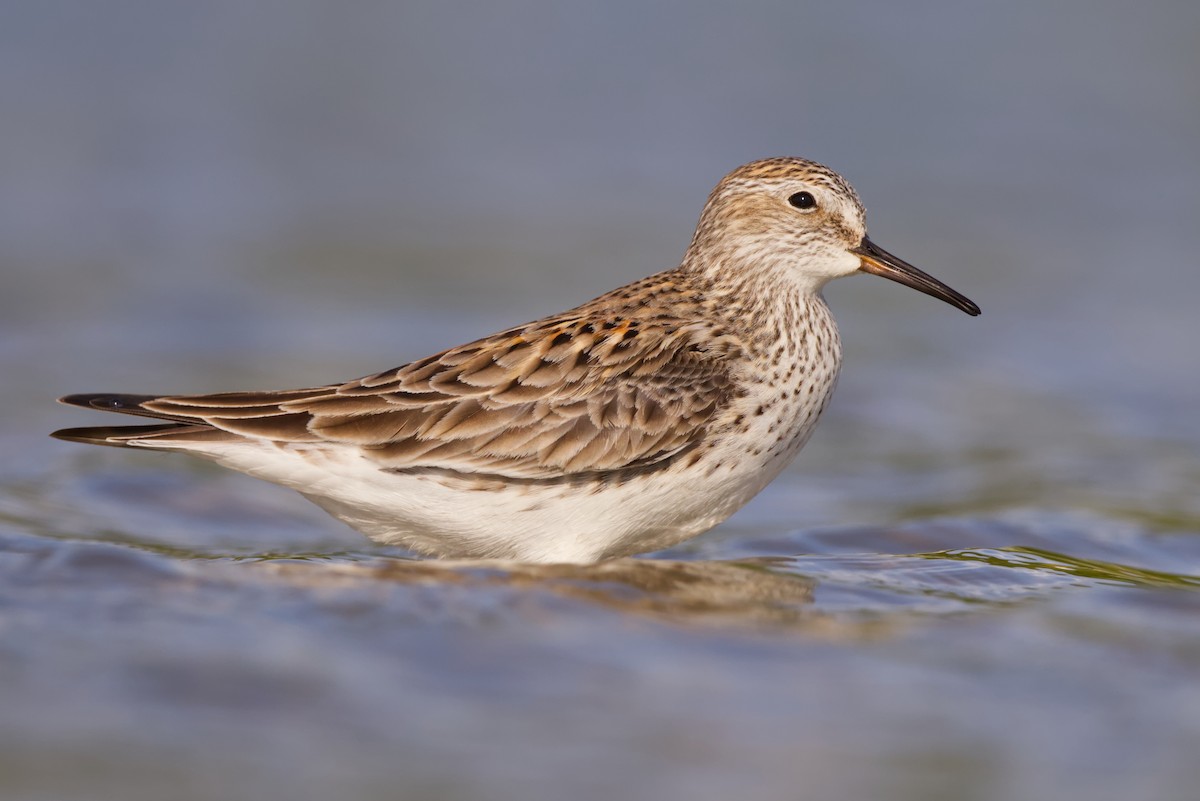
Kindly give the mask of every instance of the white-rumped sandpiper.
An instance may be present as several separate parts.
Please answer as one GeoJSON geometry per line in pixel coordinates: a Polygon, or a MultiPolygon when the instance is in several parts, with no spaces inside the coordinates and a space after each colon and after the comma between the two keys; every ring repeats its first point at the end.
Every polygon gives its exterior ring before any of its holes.
{"type": "Polygon", "coordinates": [[[873,244],[866,236],[863,207],[851,186],[834,171],[802,158],[777,158],[752,162],[730,173],[713,189],[680,266],[609,292],[580,306],[360,380],[306,389],[185,396],[93,394],[65,396],[66,404],[156,418],[155,425],[77,428],[54,432],[61,439],[107,445],[187,452],[296,490],[374,539],[430,555],[467,558],[508,558],[533,562],[587,562],[664,548],[699,534],[726,519],[780,473],[806,442],[835,385],[842,355],[836,325],[819,292],[829,280],[863,271],[890,278],[977,315],[980,309],[967,298],[873,244]]]}

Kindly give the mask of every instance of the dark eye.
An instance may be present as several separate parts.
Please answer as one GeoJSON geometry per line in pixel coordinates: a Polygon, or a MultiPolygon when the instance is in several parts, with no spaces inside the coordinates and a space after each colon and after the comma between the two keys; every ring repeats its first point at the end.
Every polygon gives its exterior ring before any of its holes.
{"type": "Polygon", "coordinates": [[[816,198],[809,192],[803,191],[791,195],[788,199],[789,204],[798,209],[805,210],[816,207],[816,198]]]}

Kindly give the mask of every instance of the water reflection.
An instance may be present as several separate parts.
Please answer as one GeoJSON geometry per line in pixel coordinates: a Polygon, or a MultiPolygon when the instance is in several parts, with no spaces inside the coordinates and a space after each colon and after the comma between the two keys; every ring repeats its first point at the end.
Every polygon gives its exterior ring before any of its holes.
{"type": "Polygon", "coordinates": [[[590,565],[534,565],[510,562],[377,560],[372,562],[298,563],[280,560],[263,562],[264,569],[310,587],[372,580],[411,584],[449,585],[480,590],[507,588],[591,603],[609,609],[651,616],[680,623],[747,624],[775,624],[796,622],[811,602],[814,580],[799,574],[775,569],[786,560],[762,558],[723,562],[634,559],[630,558],[590,565]]]}

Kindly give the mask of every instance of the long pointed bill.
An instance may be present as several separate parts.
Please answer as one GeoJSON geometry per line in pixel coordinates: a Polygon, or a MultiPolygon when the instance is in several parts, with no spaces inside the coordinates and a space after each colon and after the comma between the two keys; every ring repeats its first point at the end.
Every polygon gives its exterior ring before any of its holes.
{"type": "Polygon", "coordinates": [[[935,278],[880,248],[864,236],[860,246],[851,251],[861,258],[860,270],[895,281],[953,305],[970,315],[975,316],[980,315],[980,309],[975,303],[935,278]]]}

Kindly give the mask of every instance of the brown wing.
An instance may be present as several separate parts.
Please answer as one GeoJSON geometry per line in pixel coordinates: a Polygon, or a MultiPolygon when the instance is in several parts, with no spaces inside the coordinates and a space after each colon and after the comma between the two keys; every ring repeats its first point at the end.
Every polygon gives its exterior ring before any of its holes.
{"type": "Polygon", "coordinates": [[[697,443],[733,390],[728,371],[728,343],[719,352],[700,346],[692,328],[655,321],[566,317],[510,330],[389,371],[342,385],[277,393],[234,393],[203,396],[138,399],[141,412],[181,422],[202,422],[231,433],[295,442],[336,442],[360,445],[365,456],[390,469],[436,468],[528,478],[553,478],[568,474],[652,466],[697,443]]]}

